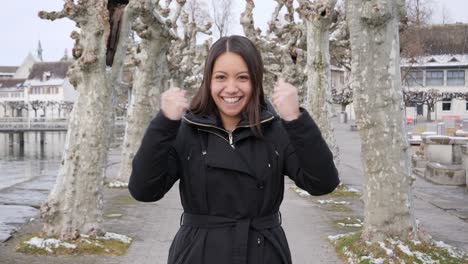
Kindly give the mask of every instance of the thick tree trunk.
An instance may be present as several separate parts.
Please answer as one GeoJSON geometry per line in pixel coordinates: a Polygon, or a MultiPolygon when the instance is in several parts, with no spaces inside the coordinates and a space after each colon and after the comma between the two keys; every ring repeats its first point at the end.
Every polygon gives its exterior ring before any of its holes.
{"type": "Polygon", "coordinates": [[[333,153],[336,166],[339,166],[339,150],[335,140],[333,127],[331,123],[332,104],[331,91],[331,75],[329,45],[329,29],[332,22],[336,0],[317,0],[312,3],[309,1],[301,1],[300,11],[305,22],[306,27],[307,45],[307,80],[306,99],[305,104],[321,131],[323,136],[333,153]]]}
{"type": "Polygon", "coordinates": [[[77,32],[72,33],[76,41],[75,46],[75,55],[79,55],[76,61],[71,67],[69,73],[70,81],[76,88],[78,96],[71,114],[65,145],[65,151],[55,185],[50,194],[46,203],[41,206],[41,217],[44,223],[43,230],[44,235],[57,235],[62,239],[73,239],[78,237],[81,232],[93,235],[100,233],[102,218],[102,198],[103,176],[106,162],[111,123],[112,101],[112,93],[105,67],[106,47],[109,31],[107,0],[82,0],[75,4],[72,0],[65,2],[64,10],[59,13],[54,12],[50,13],[41,12],[40,17],[53,20],[57,18],[68,17],[78,23],[81,28],[81,36],[77,32]]]}
{"type": "Polygon", "coordinates": [[[133,158],[140,145],[142,139],[147,126],[159,108],[159,103],[157,99],[166,88],[170,77],[168,67],[167,54],[171,39],[162,36],[160,27],[159,29],[157,25],[151,29],[152,31],[151,38],[146,39],[142,39],[140,58],[141,62],[137,67],[132,92],[131,101],[129,104],[124,140],[122,145],[121,164],[119,172],[118,180],[127,183],[131,173],[133,158]]]}
{"type": "Polygon", "coordinates": [[[390,237],[405,240],[417,234],[412,202],[411,186],[414,180],[411,174],[409,159],[409,149],[407,140],[405,136],[404,112],[399,64],[399,38],[398,29],[399,19],[404,12],[404,0],[395,1],[377,0],[370,1],[358,0],[348,0],[347,5],[348,23],[350,28],[352,57],[352,74],[356,119],[362,142],[361,146],[365,178],[364,198],[365,206],[365,215],[362,239],[369,241],[379,241],[390,237]]]}
{"type": "MultiPolygon", "coordinates": [[[[130,4],[130,8],[132,8],[139,17],[135,30],[142,40],[140,44],[140,52],[137,59],[137,66],[133,86],[131,99],[127,113],[127,121],[124,139],[122,146],[121,159],[121,164],[117,180],[124,182],[128,182],[132,168],[132,160],[141,143],[145,130],[159,108],[159,98],[161,93],[168,88],[168,84],[170,78],[168,62],[168,52],[172,40],[177,38],[172,28],[167,25],[161,18],[162,14],[151,12],[154,10],[160,10],[151,1],[145,0],[133,0],[130,4]]],[[[172,23],[176,25],[182,6],[186,3],[183,1],[178,1],[178,5],[172,23]]]]}

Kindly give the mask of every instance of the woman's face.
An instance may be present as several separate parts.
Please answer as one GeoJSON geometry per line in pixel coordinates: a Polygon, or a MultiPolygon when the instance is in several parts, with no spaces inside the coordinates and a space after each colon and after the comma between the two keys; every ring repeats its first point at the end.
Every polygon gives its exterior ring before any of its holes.
{"type": "Polygon", "coordinates": [[[252,93],[252,84],[247,66],[245,62],[241,56],[235,53],[229,52],[225,52],[218,57],[214,63],[211,82],[211,95],[218,109],[224,124],[236,125],[240,119],[241,113],[250,100],[252,93]]]}

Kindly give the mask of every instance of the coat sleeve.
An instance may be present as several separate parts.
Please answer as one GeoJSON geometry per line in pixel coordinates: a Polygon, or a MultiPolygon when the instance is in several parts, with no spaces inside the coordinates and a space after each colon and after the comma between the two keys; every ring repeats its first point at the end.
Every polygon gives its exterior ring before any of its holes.
{"type": "Polygon", "coordinates": [[[301,108],[301,112],[299,118],[295,120],[289,121],[282,120],[283,125],[289,137],[289,142],[286,147],[283,167],[284,169],[283,174],[287,175],[295,182],[297,186],[313,195],[323,195],[332,192],[339,184],[338,172],[333,161],[333,156],[318,127],[306,110],[301,108]]]}
{"type": "Polygon", "coordinates": [[[179,178],[179,174],[178,170],[180,162],[174,145],[177,134],[181,121],[176,121],[166,118],[161,110],[153,120],[152,120],[145,133],[140,146],[132,162],[132,172],[129,181],[128,189],[130,193],[137,201],[150,202],[156,201],[162,198],[179,178]]]}

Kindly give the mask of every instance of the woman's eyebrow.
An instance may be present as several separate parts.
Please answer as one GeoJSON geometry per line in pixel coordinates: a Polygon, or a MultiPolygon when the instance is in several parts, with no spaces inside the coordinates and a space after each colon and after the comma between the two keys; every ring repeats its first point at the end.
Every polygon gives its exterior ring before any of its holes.
{"type": "Polygon", "coordinates": [[[243,71],[238,73],[235,75],[246,74],[244,73],[248,74],[250,72],[246,71],[243,71]]]}
{"type": "Polygon", "coordinates": [[[213,74],[215,73],[219,73],[228,74],[226,72],[222,71],[214,71],[213,74]]]}

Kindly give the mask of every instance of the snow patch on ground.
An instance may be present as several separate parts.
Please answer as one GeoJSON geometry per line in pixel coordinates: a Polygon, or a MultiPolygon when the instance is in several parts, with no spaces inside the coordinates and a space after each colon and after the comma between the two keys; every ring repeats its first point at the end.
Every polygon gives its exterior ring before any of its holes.
{"type": "Polygon", "coordinates": [[[351,202],[343,201],[336,201],[332,199],[327,199],[329,200],[317,200],[318,203],[323,204],[332,204],[345,205],[349,205],[350,203],[351,202]]]}
{"type": "Polygon", "coordinates": [[[128,187],[128,183],[127,182],[117,181],[112,181],[114,182],[110,182],[108,185],[109,188],[123,188],[128,187]]]}
{"type": "Polygon", "coordinates": [[[393,250],[390,249],[386,247],[385,243],[383,242],[378,242],[380,247],[385,250],[386,254],[389,256],[393,256],[394,253],[393,250]]]}
{"type": "Polygon", "coordinates": [[[354,221],[351,217],[347,217],[346,220],[349,223],[344,223],[340,222],[336,223],[340,226],[345,227],[362,227],[363,225],[362,221],[358,218],[355,218],[354,221]]]}
{"type": "Polygon", "coordinates": [[[130,243],[132,239],[129,237],[124,235],[108,232],[106,232],[104,236],[100,237],[97,237],[98,239],[109,240],[111,239],[120,241],[124,243],[129,244],[130,243]]]}
{"type": "Polygon", "coordinates": [[[329,235],[328,238],[330,241],[334,242],[339,239],[350,235],[351,234],[340,234],[336,235],[329,235]]]}
{"type": "Polygon", "coordinates": [[[32,238],[24,243],[30,246],[42,249],[44,249],[48,252],[51,253],[53,252],[52,248],[56,249],[57,248],[62,247],[72,249],[76,248],[76,245],[75,245],[55,239],[45,239],[36,237],[32,237],[32,238]]]}
{"type": "Polygon", "coordinates": [[[307,196],[311,196],[308,192],[301,189],[296,189],[296,191],[299,195],[300,196],[305,196],[303,197],[307,196]]]}
{"type": "Polygon", "coordinates": [[[457,251],[454,247],[444,243],[443,241],[434,241],[435,246],[436,246],[443,249],[447,250],[447,251],[450,255],[451,256],[455,258],[463,258],[464,254],[464,253],[457,251]]]}
{"type": "Polygon", "coordinates": [[[408,248],[409,247],[405,245],[400,242],[400,244],[398,244],[398,248],[404,253],[409,256],[414,256],[413,252],[408,248]]]}

